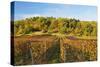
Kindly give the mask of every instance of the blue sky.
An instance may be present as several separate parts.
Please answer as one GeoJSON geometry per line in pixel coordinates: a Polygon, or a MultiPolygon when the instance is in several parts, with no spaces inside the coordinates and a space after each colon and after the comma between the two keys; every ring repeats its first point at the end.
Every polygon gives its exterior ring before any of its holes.
{"type": "Polygon", "coordinates": [[[24,19],[29,17],[40,16],[48,16],[59,17],[63,17],[74,18],[82,20],[92,20],[96,21],[97,19],[97,8],[94,6],[79,5],[64,4],[60,4],[46,3],[31,2],[15,2],[14,9],[14,14],[15,12],[14,16],[14,19],[17,20],[24,19]]]}

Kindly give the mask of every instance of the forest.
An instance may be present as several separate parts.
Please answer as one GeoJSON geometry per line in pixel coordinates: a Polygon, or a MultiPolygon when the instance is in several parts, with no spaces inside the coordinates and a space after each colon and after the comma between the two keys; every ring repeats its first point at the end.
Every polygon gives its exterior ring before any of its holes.
{"type": "Polygon", "coordinates": [[[95,36],[93,37],[97,36],[97,22],[95,21],[80,21],[79,19],[69,18],[65,18],[57,17],[59,18],[51,17],[31,17],[33,18],[28,18],[21,20],[13,21],[15,22],[11,24],[14,25],[14,32],[12,32],[12,34],[17,35],[34,34],[32,33],[37,32],[45,33],[50,35],[54,33],[57,33],[67,35],[82,37],[87,36],[93,36],[91,37],[95,36]]]}

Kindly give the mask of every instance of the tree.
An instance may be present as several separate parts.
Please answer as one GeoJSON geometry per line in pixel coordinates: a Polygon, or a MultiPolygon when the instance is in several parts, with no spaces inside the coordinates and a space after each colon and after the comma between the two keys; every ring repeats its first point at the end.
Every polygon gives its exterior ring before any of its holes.
{"type": "Polygon", "coordinates": [[[41,31],[45,33],[47,32],[52,33],[57,33],[68,34],[66,35],[72,34],[76,36],[96,36],[97,34],[96,21],[81,21],[77,19],[71,18],[64,18],[58,17],[60,18],[48,17],[34,17],[30,18],[26,18],[25,20],[23,20],[13,21],[15,22],[11,25],[14,25],[14,34],[16,35],[23,34],[27,34],[38,31],[41,31]]]}

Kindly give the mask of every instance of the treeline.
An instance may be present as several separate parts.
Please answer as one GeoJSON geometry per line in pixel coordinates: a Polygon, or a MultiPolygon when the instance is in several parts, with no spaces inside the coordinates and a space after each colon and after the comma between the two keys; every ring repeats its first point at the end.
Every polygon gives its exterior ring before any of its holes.
{"type": "Polygon", "coordinates": [[[18,20],[11,23],[13,26],[14,24],[14,32],[11,33],[15,35],[24,34],[30,34],[34,32],[39,31],[45,33],[50,33],[48,34],[55,33],[60,33],[64,34],[69,35],[69,34],[77,36],[96,36],[97,34],[97,22],[95,21],[82,21],[72,18],[64,18],[58,17],[60,18],[50,17],[34,17],[30,18],[27,18],[23,20],[18,20]]]}

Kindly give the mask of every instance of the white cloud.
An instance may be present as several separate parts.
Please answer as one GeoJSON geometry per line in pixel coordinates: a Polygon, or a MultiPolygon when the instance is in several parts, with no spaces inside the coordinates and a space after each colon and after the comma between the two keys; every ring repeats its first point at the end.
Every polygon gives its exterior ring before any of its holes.
{"type": "Polygon", "coordinates": [[[15,16],[15,20],[18,20],[28,18],[35,17],[39,16],[40,18],[40,16],[47,17],[46,15],[34,14],[16,14],[15,16]]]}
{"type": "Polygon", "coordinates": [[[39,16],[43,16],[42,15],[36,14],[22,14],[24,15],[19,15],[23,18],[27,18],[39,16]]]}

